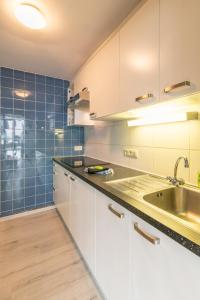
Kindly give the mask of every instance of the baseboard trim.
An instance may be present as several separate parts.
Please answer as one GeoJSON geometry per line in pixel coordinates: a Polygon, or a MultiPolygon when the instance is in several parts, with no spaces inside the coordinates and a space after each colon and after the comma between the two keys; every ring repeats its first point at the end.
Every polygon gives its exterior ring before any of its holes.
{"type": "Polygon", "coordinates": [[[19,213],[8,216],[2,217],[0,218],[0,222],[2,222],[18,218],[39,213],[51,210],[56,208],[55,205],[50,205],[52,206],[49,206],[41,208],[37,208],[32,210],[19,213]]]}

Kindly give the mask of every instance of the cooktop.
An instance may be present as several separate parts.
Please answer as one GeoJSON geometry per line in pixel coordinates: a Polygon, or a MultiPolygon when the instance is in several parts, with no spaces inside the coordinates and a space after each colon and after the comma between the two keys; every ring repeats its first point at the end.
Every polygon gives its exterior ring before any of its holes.
{"type": "Polygon", "coordinates": [[[109,163],[107,162],[96,159],[85,156],[75,156],[73,157],[65,157],[61,159],[61,161],[73,168],[80,167],[86,167],[98,165],[105,165],[109,163]]]}

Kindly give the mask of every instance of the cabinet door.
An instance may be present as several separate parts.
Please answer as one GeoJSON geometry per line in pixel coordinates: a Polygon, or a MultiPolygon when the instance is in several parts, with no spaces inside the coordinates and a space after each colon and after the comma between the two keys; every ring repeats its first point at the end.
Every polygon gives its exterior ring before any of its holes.
{"type": "Polygon", "coordinates": [[[90,62],[89,62],[83,66],[76,75],[73,82],[74,87],[74,94],[76,94],[80,92],[85,87],[89,89],[90,83],[91,74],[90,67],[90,62]]]}
{"type": "Polygon", "coordinates": [[[70,189],[68,175],[66,170],[57,164],[55,164],[54,171],[54,190],[55,188],[54,195],[54,201],[59,212],[62,218],[66,225],[68,225],[69,221],[69,197],[70,189]]]}
{"type": "Polygon", "coordinates": [[[159,98],[159,0],[149,0],[143,5],[129,21],[124,25],[120,31],[120,103],[121,111],[125,111],[128,109],[132,109],[157,102],[159,98]],[[139,97],[143,97],[141,100],[137,99],[139,97]]]}
{"type": "Polygon", "coordinates": [[[53,163],[53,200],[55,205],[57,206],[58,200],[58,179],[57,166],[59,166],[55,163],[53,163]]]}
{"type": "Polygon", "coordinates": [[[137,300],[155,300],[159,299],[166,300],[186,300],[190,299],[195,300],[199,300],[199,288],[200,266],[200,258],[195,255],[159,231],[136,216],[132,215],[131,219],[131,274],[132,299],[137,300]],[[140,234],[134,230],[134,224],[137,223],[140,230],[155,237],[160,238],[160,244],[155,245],[151,243],[140,234]]]}
{"type": "Polygon", "coordinates": [[[95,113],[96,117],[100,117],[108,115],[119,111],[119,34],[116,34],[96,55],[92,60],[90,68],[91,74],[90,80],[91,84],[89,87],[90,95],[90,113],[95,113]]]}
{"type": "Polygon", "coordinates": [[[99,285],[108,300],[116,300],[129,299],[129,261],[129,237],[130,239],[129,230],[129,214],[125,209],[101,193],[96,190],[96,278],[99,285]],[[120,218],[120,214],[124,214],[124,217],[120,218]],[[109,209],[109,204],[112,207],[109,209]]]}
{"type": "Polygon", "coordinates": [[[199,17],[200,7],[200,0],[190,0],[192,1],[184,0],[160,0],[160,82],[161,100],[171,99],[176,97],[185,95],[200,90],[200,79],[199,75],[200,63],[200,41],[199,37],[200,27],[199,17]],[[174,87],[170,93],[164,93],[164,88],[185,82],[186,81],[190,81],[192,87],[184,86],[184,85],[180,88],[174,87]]]}
{"type": "Polygon", "coordinates": [[[61,191],[62,195],[60,195],[60,196],[62,200],[62,205],[64,213],[63,218],[64,221],[67,226],[68,227],[69,227],[70,219],[69,203],[70,197],[70,189],[69,172],[65,169],[63,169],[62,176],[61,185],[62,183],[61,191]]]}
{"type": "Polygon", "coordinates": [[[95,204],[94,189],[86,183],[81,180],[73,175],[70,176],[71,184],[70,211],[70,228],[72,235],[80,250],[85,260],[90,268],[93,273],[94,271],[94,264],[95,242],[95,215],[94,217],[95,209],[95,204]]]}

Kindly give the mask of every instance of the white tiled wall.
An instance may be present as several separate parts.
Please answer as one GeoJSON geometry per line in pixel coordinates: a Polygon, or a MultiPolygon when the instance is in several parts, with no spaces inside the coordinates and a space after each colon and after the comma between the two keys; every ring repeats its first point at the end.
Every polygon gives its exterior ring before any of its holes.
{"type": "Polygon", "coordinates": [[[176,159],[182,155],[189,157],[190,167],[189,169],[185,169],[182,161],[180,165],[178,176],[185,179],[188,182],[197,185],[197,174],[200,170],[200,121],[191,121],[160,125],[137,127],[128,127],[126,121],[92,127],[85,128],[85,154],[94,157],[125,166],[145,171],[164,176],[173,175],[173,170],[176,159]],[[132,148],[138,150],[138,159],[124,157],[123,152],[123,148],[132,148]]]}

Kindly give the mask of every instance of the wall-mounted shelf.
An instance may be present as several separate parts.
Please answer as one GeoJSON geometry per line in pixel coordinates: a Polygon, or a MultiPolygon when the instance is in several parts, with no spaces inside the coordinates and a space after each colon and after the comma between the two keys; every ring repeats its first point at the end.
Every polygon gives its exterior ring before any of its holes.
{"type": "Polygon", "coordinates": [[[70,126],[90,126],[94,125],[94,121],[90,120],[90,114],[89,116],[90,106],[90,94],[87,88],[85,88],[76,95],[72,97],[70,97],[70,100],[66,103],[68,104],[67,111],[68,116],[67,125],[70,126]]]}

